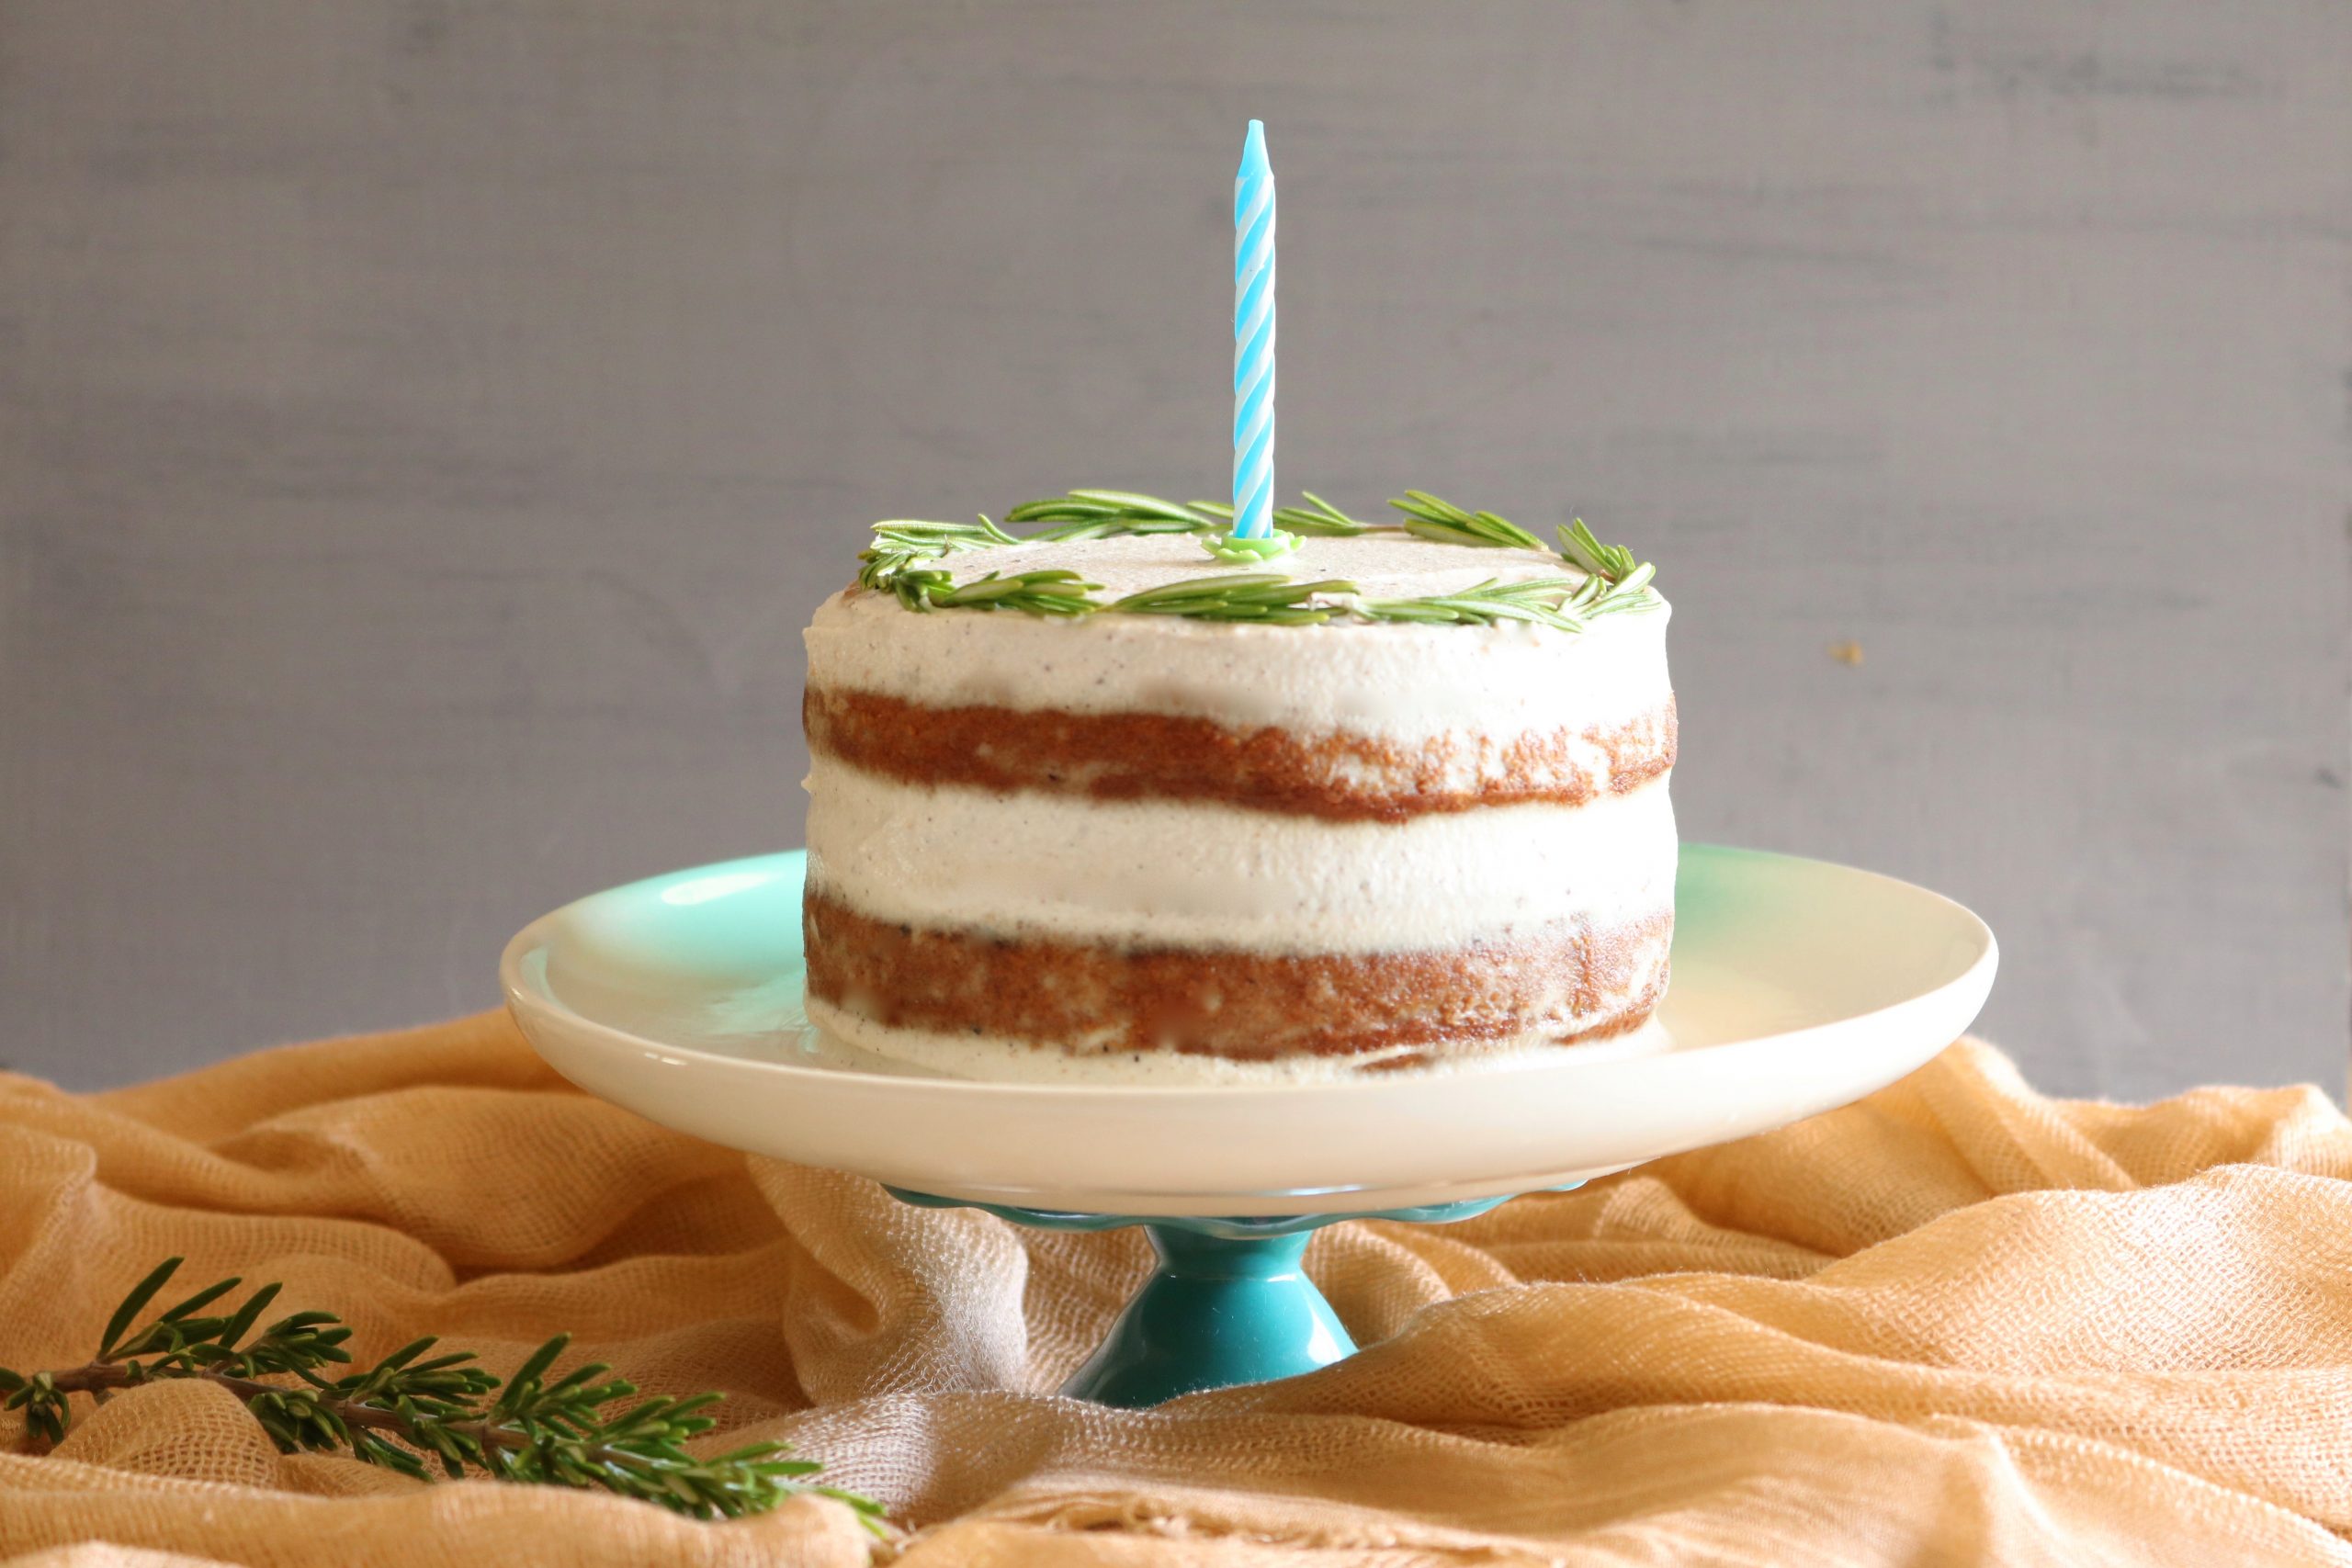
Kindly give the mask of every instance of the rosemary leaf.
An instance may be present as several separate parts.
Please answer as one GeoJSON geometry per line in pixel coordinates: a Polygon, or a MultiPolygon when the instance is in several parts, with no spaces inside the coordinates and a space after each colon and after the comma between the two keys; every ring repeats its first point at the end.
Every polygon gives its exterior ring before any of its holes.
{"type": "Polygon", "coordinates": [[[105,1326],[98,1353],[101,1358],[110,1355],[139,1314],[170,1279],[184,1259],[176,1255],[167,1258],[133,1287],[105,1326]]]}

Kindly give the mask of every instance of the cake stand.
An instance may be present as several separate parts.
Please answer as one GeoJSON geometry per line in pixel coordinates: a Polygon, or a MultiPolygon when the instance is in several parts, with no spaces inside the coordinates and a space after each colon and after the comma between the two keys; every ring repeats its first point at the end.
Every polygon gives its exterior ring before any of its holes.
{"type": "Polygon", "coordinates": [[[1669,1154],[1762,1132],[1857,1100],[1917,1068],[1966,1029],[1990,988],[1997,958],[1993,933],[1965,908],[1919,887],[1856,869],[1757,852],[1686,844],[1678,880],[1672,986],[1657,1031],[1566,1051],[1539,1066],[1248,1087],[993,1083],[921,1076],[833,1055],[803,1018],[799,904],[806,857],[798,851],[683,871],[597,894],[541,917],[513,939],[501,964],[508,1006],[539,1054],[581,1088],[662,1123],[737,1149],[874,1178],[913,1204],[978,1207],[1024,1224],[1075,1230],[1146,1225],[1161,1264],[1066,1392],[1124,1406],[1313,1370],[1353,1350],[1345,1330],[1298,1265],[1310,1231],[1347,1218],[1458,1221],[1520,1194],[1559,1189],[1669,1154]]]}

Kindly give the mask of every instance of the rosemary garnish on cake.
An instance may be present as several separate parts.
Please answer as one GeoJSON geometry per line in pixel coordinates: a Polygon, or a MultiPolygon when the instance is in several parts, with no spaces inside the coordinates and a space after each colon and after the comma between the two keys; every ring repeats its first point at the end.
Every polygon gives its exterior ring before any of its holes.
{"type": "Polygon", "coordinates": [[[1111,613],[1157,615],[1217,621],[1250,621],[1279,625],[1312,625],[1329,621],[1340,606],[1317,606],[1309,603],[1315,596],[1352,594],[1354,585],[1340,580],[1301,582],[1272,573],[1237,573],[1170,583],[1133,593],[1102,607],[1111,613]]]}
{"type": "Polygon", "coordinates": [[[1389,504],[1405,514],[1404,530],[1418,536],[1439,542],[1487,547],[1513,547],[1541,550],[1544,547],[1534,536],[1491,512],[1470,513],[1426,491],[1408,491],[1405,499],[1392,499],[1389,504]]]}
{"type": "MultiPolygon", "coordinates": [[[[1091,539],[1128,534],[1208,533],[1230,527],[1234,510],[1229,504],[1199,501],[1180,504],[1129,491],[1085,490],[1024,503],[1005,513],[1009,524],[1044,522],[1057,525],[1029,536],[1031,541],[1091,539]]],[[[1377,525],[1354,519],[1311,491],[1302,491],[1308,506],[1274,508],[1274,525],[1298,536],[1351,536],[1370,531],[1377,525]]]]}
{"type": "MultiPolygon", "coordinates": [[[[891,593],[909,610],[1008,609],[1051,617],[1121,613],[1274,625],[1317,625],[1341,618],[1383,623],[1485,626],[1513,619],[1577,632],[1596,615],[1649,610],[1663,603],[1649,586],[1656,570],[1623,547],[1603,545],[1579,519],[1558,531],[1557,554],[1579,573],[1509,581],[1495,578],[1451,594],[1372,600],[1344,579],[1301,582],[1276,573],[1240,570],[1170,583],[1112,601],[1095,598],[1102,586],[1069,570],[1047,569],[1006,575],[991,572],[961,583],[940,562],[952,556],[1013,546],[1152,535],[1213,535],[1230,527],[1232,508],[1214,502],[1174,502],[1133,491],[1082,489],[1016,506],[1005,514],[1008,523],[1048,525],[1025,537],[1012,535],[983,514],[975,525],[897,519],[875,524],[873,541],[861,555],[860,586],[891,593]]],[[[1312,492],[1302,492],[1308,505],[1275,509],[1275,524],[1291,534],[1331,536],[1402,532],[1436,542],[1487,548],[1544,549],[1536,536],[1492,512],[1468,510],[1416,489],[1390,502],[1402,520],[1383,525],[1355,519],[1312,492]]]]}

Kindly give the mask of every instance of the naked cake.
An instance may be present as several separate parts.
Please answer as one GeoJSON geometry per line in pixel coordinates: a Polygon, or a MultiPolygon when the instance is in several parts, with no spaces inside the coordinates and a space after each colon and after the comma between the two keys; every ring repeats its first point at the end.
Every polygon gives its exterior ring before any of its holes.
{"type": "Polygon", "coordinates": [[[1299,539],[1289,555],[1220,564],[1193,530],[1013,541],[991,527],[977,543],[903,533],[877,539],[861,583],[826,600],[808,629],[808,864],[804,916],[810,1021],[842,1045],[933,1071],[976,1077],[1249,1081],[1484,1064],[1624,1034],[1648,1021],[1668,983],[1677,838],[1668,793],[1677,724],[1665,653],[1666,606],[1629,556],[1577,532],[1555,553],[1497,518],[1505,530],[1382,527],[1299,539]]]}

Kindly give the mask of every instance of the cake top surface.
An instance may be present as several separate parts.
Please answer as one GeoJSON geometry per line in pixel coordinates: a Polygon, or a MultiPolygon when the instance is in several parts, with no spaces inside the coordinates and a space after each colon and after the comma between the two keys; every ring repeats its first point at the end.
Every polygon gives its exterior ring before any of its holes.
{"type": "Polygon", "coordinates": [[[1399,530],[1382,530],[1350,537],[1305,537],[1293,552],[1261,563],[1224,563],[1205,554],[1198,535],[1162,534],[1061,542],[1032,541],[945,558],[959,583],[990,571],[1006,576],[1041,570],[1069,569],[1101,588],[1100,597],[1114,599],[1173,583],[1238,573],[1273,573],[1298,581],[1337,580],[1350,582],[1366,599],[1406,598],[1456,593],[1488,581],[1521,581],[1564,577],[1579,583],[1588,574],[1551,552],[1512,547],[1471,547],[1423,539],[1399,530]]]}
{"type": "Polygon", "coordinates": [[[1418,490],[1390,502],[1403,519],[1380,524],[1353,519],[1310,493],[1308,507],[1278,509],[1272,536],[1247,539],[1232,536],[1206,502],[1180,505],[1127,491],[1080,491],[1012,509],[1009,519],[1049,525],[1023,539],[982,516],[974,524],[899,520],[876,523],[853,592],[833,604],[851,607],[870,597],[908,611],[1014,612],[1042,618],[1131,618],[1267,627],[1383,623],[1425,629],[1515,625],[1582,634],[1594,620],[1662,608],[1665,602],[1650,585],[1655,569],[1621,547],[1603,544],[1579,520],[1557,530],[1557,553],[1532,534],[1491,512],[1472,513],[1418,490]]]}

